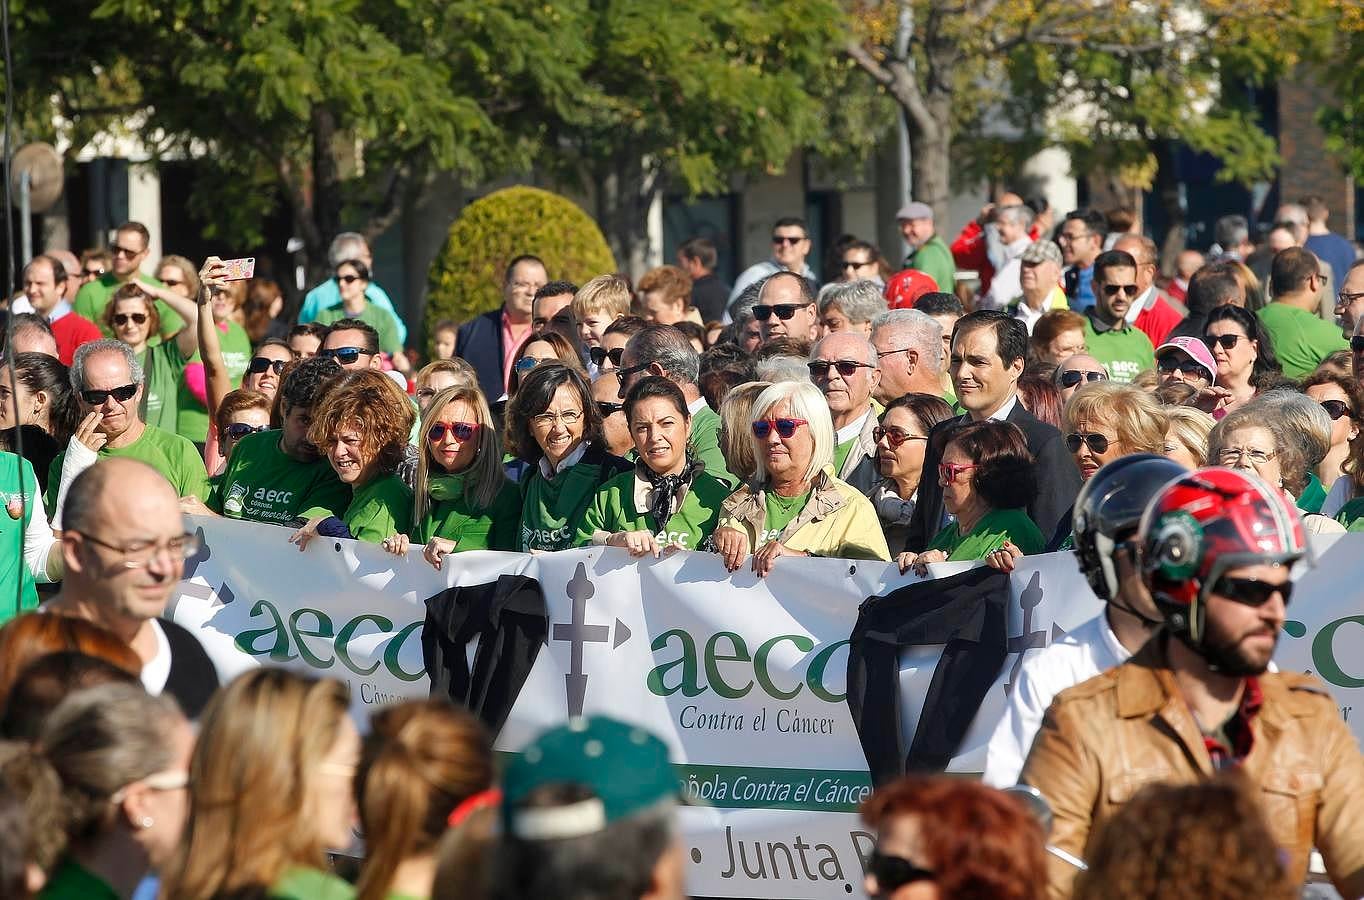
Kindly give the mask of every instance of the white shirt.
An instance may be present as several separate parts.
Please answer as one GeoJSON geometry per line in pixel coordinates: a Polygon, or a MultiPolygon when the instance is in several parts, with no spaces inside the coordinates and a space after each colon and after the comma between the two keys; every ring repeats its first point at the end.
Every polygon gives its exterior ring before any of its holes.
{"type": "Polygon", "coordinates": [[[1141,295],[1132,302],[1124,318],[1127,323],[1134,325],[1138,317],[1147,309],[1153,308],[1158,298],[1156,286],[1153,284],[1141,295]]]}
{"type": "Polygon", "coordinates": [[[171,663],[171,652],[168,640],[163,630],[155,619],[150,619],[149,624],[156,639],[157,646],[156,653],[153,658],[144,663],[140,674],[140,678],[146,691],[153,696],[161,694],[167,684],[171,663]]]}
{"type": "Polygon", "coordinates": [[[702,396],[693,401],[688,404],[688,412],[693,417],[701,410],[708,407],[704,396],[702,396]]]}
{"type": "Polygon", "coordinates": [[[588,441],[582,441],[575,449],[566,456],[555,466],[550,465],[547,457],[541,456],[538,464],[541,475],[547,480],[552,480],[558,474],[575,465],[581,460],[588,447],[588,441]]]}
{"type": "Polygon", "coordinates": [[[841,445],[848,441],[852,440],[860,435],[868,417],[871,413],[871,409],[869,405],[867,409],[857,420],[835,431],[835,446],[841,445]]]}
{"type": "Polygon", "coordinates": [[[1026,234],[1004,248],[1007,258],[1003,265],[998,267],[991,282],[990,288],[982,299],[980,307],[990,309],[1001,309],[1008,303],[1022,293],[1021,284],[1021,254],[1033,241],[1026,234]]]}
{"type": "Polygon", "coordinates": [[[1018,402],[1018,394],[1015,392],[995,413],[988,417],[988,421],[1006,421],[1009,415],[1011,414],[1018,402]]]}
{"type": "Polygon", "coordinates": [[[1126,661],[1131,655],[1118,641],[1107,622],[1105,614],[1101,613],[1041,651],[1025,660],[1008,702],[1005,715],[998,724],[989,742],[983,780],[988,785],[1001,788],[1015,785],[1045,713],[1056,695],[1126,661]]]}

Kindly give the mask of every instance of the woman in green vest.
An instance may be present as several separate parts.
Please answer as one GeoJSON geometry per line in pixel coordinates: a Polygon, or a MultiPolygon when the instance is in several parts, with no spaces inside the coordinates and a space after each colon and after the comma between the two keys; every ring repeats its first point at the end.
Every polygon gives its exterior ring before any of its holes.
{"type": "Polygon", "coordinates": [[[43,900],[110,900],[129,897],[148,873],[165,871],[180,848],[187,814],[189,770],[196,737],[174,701],[166,695],[152,697],[137,683],[104,683],[69,695],[48,716],[33,750],[51,766],[62,783],[63,817],[69,843],[39,896],[43,900]]]}
{"type": "Polygon", "coordinates": [[[633,470],[632,463],[607,453],[602,442],[602,420],[585,377],[575,369],[548,362],[535,366],[522,380],[507,408],[505,433],[507,451],[529,465],[520,482],[522,504],[517,549],[523,551],[555,551],[575,547],[578,526],[599,489],[614,476],[633,470]]]}
{"type": "Polygon", "coordinates": [[[622,547],[635,557],[658,556],[666,549],[698,550],[707,545],[718,520],[720,506],[731,492],[727,485],[704,471],[704,465],[689,452],[691,418],[684,395],[671,380],[651,375],[636,382],[625,399],[625,412],[638,460],[633,471],[613,477],[598,492],[578,528],[578,545],[593,544],[622,547]]]}
{"type": "Polygon", "coordinates": [[[1041,553],[1046,545],[1043,535],[1024,510],[1038,492],[1035,466],[1021,430],[1008,422],[986,421],[960,425],[948,433],[936,476],[942,488],[944,508],[954,519],[934,536],[922,553],[900,553],[897,562],[902,573],[913,567],[917,575],[926,576],[928,563],[983,560],[1012,543],[1023,555],[1041,553]]]}
{"type": "Polygon", "coordinates": [[[521,511],[520,493],[504,474],[501,443],[485,397],[476,384],[446,387],[430,399],[422,420],[423,449],[417,463],[414,484],[414,506],[411,527],[385,538],[383,547],[396,555],[405,556],[411,544],[423,545],[422,557],[439,572],[446,554],[472,550],[517,550],[518,523],[521,511]]]}
{"type": "Polygon", "coordinates": [[[133,281],[117,289],[104,311],[103,323],[119,341],[129,346],[138,357],[144,372],[142,418],[145,423],[172,434],[177,433],[178,396],[186,366],[198,349],[197,326],[198,307],[194,301],[169,290],[133,281]],[[160,317],[155,299],[160,299],[173,309],[187,324],[172,339],[160,341],[151,347],[150,341],[160,333],[160,317]]]}
{"type": "Polygon", "coordinates": [[[189,815],[180,851],[164,877],[161,896],[185,900],[215,900],[222,897],[263,897],[284,900],[350,900],[355,890],[327,870],[326,851],[347,849],[353,841],[355,810],[352,790],[360,755],[360,737],[349,715],[349,691],[343,683],[268,666],[246,672],[218,692],[206,708],[190,769],[189,815]]]}
{"type": "Polygon", "coordinates": [[[329,516],[315,516],[288,538],[303,551],[313,536],[344,537],[379,544],[412,521],[413,494],[395,471],[403,460],[416,414],[404,391],[390,377],[375,369],[348,370],[328,385],[314,413],[307,438],[329,461],[339,480],[352,488],[352,500],[339,521],[329,516]]]}

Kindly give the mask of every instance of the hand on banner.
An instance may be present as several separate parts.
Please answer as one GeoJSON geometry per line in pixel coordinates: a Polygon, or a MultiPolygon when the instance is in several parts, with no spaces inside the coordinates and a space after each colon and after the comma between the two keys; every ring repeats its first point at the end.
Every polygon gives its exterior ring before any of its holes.
{"type": "Polygon", "coordinates": [[[446,538],[434,537],[423,547],[423,557],[436,571],[441,571],[444,557],[455,551],[457,545],[455,541],[446,538]]]}
{"type": "Polygon", "coordinates": [[[726,526],[716,529],[712,536],[716,552],[720,555],[727,570],[731,572],[737,571],[748,552],[748,543],[747,536],[742,532],[734,528],[726,526]]]}
{"type": "Polygon", "coordinates": [[[383,540],[381,544],[382,548],[392,554],[398,556],[405,556],[410,546],[409,538],[406,534],[397,533],[383,540]]]}
{"type": "Polygon", "coordinates": [[[1015,567],[1015,560],[1022,557],[1024,553],[1011,541],[1007,540],[1002,548],[991,552],[985,557],[985,561],[988,566],[1007,573],[1013,571],[1015,567]]]}
{"type": "Polygon", "coordinates": [[[808,556],[808,553],[791,549],[777,541],[773,540],[761,548],[754,554],[752,568],[759,577],[763,577],[770,572],[777,556],[808,556]]]}
{"type": "Polygon", "coordinates": [[[289,537],[288,542],[297,544],[300,552],[306,549],[307,544],[317,535],[319,524],[327,517],[323,516],[317,516],[312,518],[302,527],[298,529],[289,537]]]}
{"type": "Polygon", "coordinates": [[[947,554],[941,550],[929,550],[920,553],[904,552],[899,554],[897,558],[897,564],[902,575],[912,569],[917,576],[924,577],[928,574],[927,565],[932,563],[943,562],[947,561],[947,554]]]}
{"type": "Polygon", "coordinates": [[[182,514],[189,515],[211,516],[218,517],[218,514],[205,505],[199,498],[193,495],[188,495],[180,499],[180,507],[182,514]]]}
{"type": "Polygon", "coordinates": [[[93,452],[97,452],[107,443],[107,436],[96,430],[102,419],[102,414],[98,409],[84,416],[75,432],[73,438],[93,452]]]}
{"type": "Polygon", "coordinates": [[[636,531],[622,531],[613,533],[607,542],[608,546],[621,547],[627,549],[631,556],[636,558],[651,555],[655,558],[659,558],[661,554],[661,548],[651,532],[643,530],[636,531]]]}

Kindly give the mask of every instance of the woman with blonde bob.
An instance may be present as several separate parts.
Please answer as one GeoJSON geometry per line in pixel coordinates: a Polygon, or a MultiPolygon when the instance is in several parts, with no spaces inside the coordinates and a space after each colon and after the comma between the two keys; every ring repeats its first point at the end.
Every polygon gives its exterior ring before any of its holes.
{"type": "Polygon", "coordinates": [[[206,709],[190,768],[190,809],[184,839],[174,865],[166,873],[162,896],[185,900],[213,900],[224,897],[329,900],[354,896],[351,887],[327,871],[326,850],[344,848],[352,842],[355,813],[352,788],[360,753],[360,737],[350,718],[347,686],[333,679],[318,679],[270,666],[244,673],[219,692],[206,709]]]}
{"type": "Polygon", "coordinates": [[[770,382],[754,381],[737,385],[727,393],[718,410],[721,421],[718,436],[718,442],[726,462],[726,467],[741,483],[752,480],[756,472],[756,463],[751,432],[751,411],[754,402],[764,389],[770,386],[770,382]]]}
{"type": "Polygon", "coordinates": [[[477,385],[448,387],[434,395],[422,420],[423,451],[419,457],[414,480],[413,516],[409,533],[394,533],[383,541],[384,548],[397,555],[405,555],[411,543],[423,544],[423,558],[439,571],[446,554],[471,550],[516,550],[518,541],[517,522],[522,507],[517,487],[506,479],[502,464],[502,446],[486,400],[477,385]]]}
{"type": "Polygon", "coordinates": [[[1188,406],[1169,406],[1164,409],[1169,423],[1161,454],[1191,469],[1203,468],[1207,463],[1209,433],[1216,423],[1210,414],[1188,406]]]}
{"type": "MultiPolygon", "coordinates": [[[[411,701],[382,709],[371,717],[371,733],[365,738],[355,785],[355,797],[366,840],[367,857],[357,885],[357,900],[383,900],[387,897],[428,898],[432,895],[437,866],[446,844],[474,818],[495,815],[500,796],[493,788],[494,771],[491,738],[475,717],[443,700],[411,701]]],[[[476,872],[456,873],[467,889],[477,884],[476,872]]]]}
{"type": "Polygon", "coordinates": [[[849,559],[889,559],[889,552],[874,507],[859,491],[834,476],[832,465],[835,440],[829,409],[822,392],[808,381],[775,383],[762,391],[754,402],[749,419],[755,457],[755,477],[724,500],[713,543],[730,571],[735,571],[751,553],[753,572],[765,577],[779,556],[825,556],[849,559]]]}

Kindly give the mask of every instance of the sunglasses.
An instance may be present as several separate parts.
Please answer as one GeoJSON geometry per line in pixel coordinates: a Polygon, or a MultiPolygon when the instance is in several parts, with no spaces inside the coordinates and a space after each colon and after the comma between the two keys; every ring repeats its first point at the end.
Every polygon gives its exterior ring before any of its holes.
{"type": "Polygon", "coordinates": [[[1112,297],[1121,293],[1127,296],[1135,296],[1137,292],[1137,285],[1133,284],[1120,285],[1116,284],[1104,284],[1103,289],[1105,296],[1112,297]]]}
{"type": "Polygon", "coordinates": [[[341,283],[348,284],[362,280],[358,275],[349,274],[347,275],[337,275],[336,280],[341,283]]]}
{"type": "Polygon", "coordinates": [[[103,405],[111,395],[118,403],[124,403],[132,399],[137,392],[139,385],[130,384],[107,390],[87,389],[80,391],[81,399],[88,405],[96,407],[103,405]]]}
{"type": "Polygon", "coordinates": [[[851,378],[859,368],[875,368],[868,364],[851,360],[841,360],[835,361],[818,360],[807,363],[812,378],[826,378],[831,368],[835,368],[840,376],[844,378],[851,378]]]}
{"type": "Polygon", "coordinates": [[[772,242],[775,245],[785,245],[794,246],[807,238],[802,236],[791,236],[773,235],[772,242]]]}
{"type": "Polygon", "coordinates": [[[101,268],[96,268],[94,269],[86,269],[82,271],[82,275],[87,278],[97,278],[105,274],[105,270],[101,268]]]}
{"type": "Polygon", "coordinates": [[[622,384],[632,375],[647,370],[650,364],[649,363],[628,367],[618,367],[612,372],[622,384]]]}
{"type": "Polygon", "coordinates": [[[878,896],[891,896],[903,886],[914,882],[935,880],[935,872],[917,866],[902,857],[886,855],[877,850],[872,853],[868,863],[868,872],[876,879],[878,896]]]}
{"type": "Polygon", "coordinates": [[[1235,334],[1225,334],[1216,336],[1208,335],[1203,338],[1203,341],[1211,350],[1217,346],[1229,350],[1235,347],[1240,340],[1248,340],[1247,336],[1235,334]]]}
{"type": "Polygon", "coordinates": [[[775,419],[757,420],[752,423],[752,433],[758,440],[766,440],[775,427],[777,435],[784,440],[792,437],[799,426],[808,425],[808,420],[784,417],[775,419]]]}
{"type": "Polygon", "coordinates": [[[1291,582],[1276,584],[1255,579],[1235,577],[1224,575],[1212,586],[1211,591],[1233,601],[1247,606],[1258,607],[1264,605],[1277,593],[1281,596],[1286,607],[1290,602],[1294,586],[1291,582]]]}
{"type": "Polygon", "coordinates": [[[1351,338],[1350,345],[1352,351],[1356,353],[1364,353],[1364,335],[1356,335],[1351,338]]]}
{"type": "Polygon", "coordinates": [[[899,428],[876,426],[872,433],[875,443],[885,439],[890,447],[896,448],[910,440],[928,440],[927,436],[912,435],[899,428]]]}
{"type": "Polygon", "coordinates": [[[605,401],[597,401],[596,405],[602,417],[606,418],[616,413],[621,412],[624,408],[624,403],[605,401]]]}
{"type": "Polygon", "coordinates": [[[1351,409],[1346,402],[1338,400],[1324,400],[1319,403],[1333,422],[1351,413],[1351,409]]]}
{"type": "Polygon", "coordinates": [[[1094,433],[1071,433],[1066,436],[1065,440],[1068,451],[1073,454],[1078,452],[1082,444],[1086,445],[1094,454],[1104,454],[1110,446],[1110,441],[1105,435],[1094,433]]]}
{"type": "Polygon", "coordinates": [[[774,314],[782,321],[789,320],[800,310],[804,308],[809,304],[778,304],[774,305],[756,305],[751,309],[755,319],[761,322],[765,322],[774,314]]]}
{"type": "Polygon", "coordinates": [[[144,252],[144,250],[134,250],[114,244],[109,247],[111,254],[117,257],[126,257],[130,258],[135,257],[144,252]]]}
{"type": "Polygon", "coordinates": [[[138,325],[145,324],[148,318],[146,313],[121,314],[115,314],[112,318],[114,325],[120,327],[126,325],[130,321],[138,325]]]}
{"type": "Polygon", "coordinates": [[[513,369],[518,373],[523,374],[532,370],[543,361],[536,358],[528,357],[523,357],[514,364],[513,369]]]}
{"type": "Polygon", "coordinates": [[[940,463],[938,469],[940,481],[947,484],[955,483],[960,475],[966,472],[978,467],[977,464],[970,464],[964,465],[960,464],[940,463]]]}
{"type": "Polygon", "coordinates": [[[601,347],[593,347],[589,349],[589,357],[593,364],[600,368],[609,359],[613,366],[618,367],[622,365],[623,352],[624,348],[616,348],[608,350],[601,347]]]}
{"type": "Polygon", "coordinates": [[[1206,376],[1206,371],[1201,364],[1191,359],[1180,360],[1171,354],[1156,361],[1159,372],[1166,373],[1177,371],[1185,375],[1201,375],[1206,376]]]}
{"type": "Polygon", "coordinates": [[[433,442],[443,441],[448,431],[459,441],[466,442],[472,439],[479,429],[479,423],[459,422],[436,422],[430,426],[427,432],[427,439],[433,442]]]}
{"type": "Polygon", "coordinates": [[[248,364],[247,370],[249,374],[261,374],[265,372],[269,369],[273,369],[275,374],[280,374],[287,363],[282,360],[273,359],[258,356],[252,358],[248,364]]]}
{"type": "Polygon", "coordinates": [[[1075,387],[1083,382],[1097,382],[1107,380],[1108,376],[1104,372],[1072,370],[1062,373],[1059,377],[1061,386],[1067,388],[1075,387]]]}
{"type": "Polygon", "coordinates": [[[253,426],[246,423],[234,423],[227,426],[224,430],[224,435],[228,438],[234,441],[238,441],[250,434],[263,431],[270,430],[268,425],[253,426]]]}
{"type": "Polygon", "coordinates": [[[873,260],[860,261],[852,260],[844,260],[841,264],[842,271],[845,271],[862,267],[873,264],[873,260]]]}
{"type": "Polygon", "coordinates": [[[372,355],[369,351],[358,347],[340,347],[342,348],[320,349],[316,355],[323,358],[332,358],[344,365],[354,364],[361,355],[372,355]]]}

